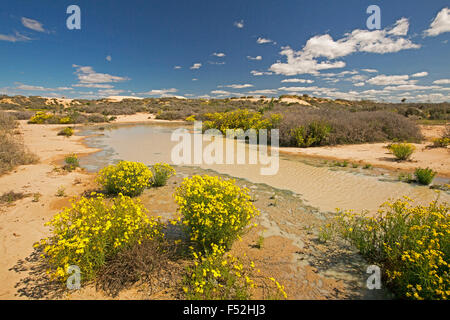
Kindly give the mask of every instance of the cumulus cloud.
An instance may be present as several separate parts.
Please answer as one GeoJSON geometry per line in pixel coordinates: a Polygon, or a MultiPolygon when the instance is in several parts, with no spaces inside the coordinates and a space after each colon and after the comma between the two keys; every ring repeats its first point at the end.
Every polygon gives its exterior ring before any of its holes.
{"type": "Polygon", "coordinates": [[[360,69],[363,71],[370,73],[376,73],[379,71],[375,69],[360,69]]]}
{"type": "Polygon", "coordinates": [[[413,84],[418,80],[409,80],[409,76],[407,75],[379,75],[377,76],[372,78],[368,80],[367,79],[367,83],[374,85],[400,85],[413,84]]]}
{"type": "Polygon", "coordinates": [[[177,65],[173,67],[175,68],[173,69],[181,69],[182,67],[177,65]]]}
{"type": "Polygon", "coordinates": [[[190,69],[194,69],[193,70],[201,68],[202,64],[200,63],[194,63],[190,68],[190,69]]]}
{"type": "Polygon", "coordinates": [[[169,89],[155,89],[142,93],[145,95],[165,95],[169,93],[174,93],[178,91],[176,88],[171,88],[169,89]]]}
{"type": "Polygon", "coordinates": [[[39,32],[45,32],[47,31],[43,28],[43,24],[40,22],[36,20],[30,19],[22,16],[21,21],[23,25],[23,26],[29,29],[39,32]]]}
{"type": "Polygon", "coordinates": [[[48,88],[41,86],[28,85],[20,83],[17,83],[17,87],[15,89],[23,90],[28,91],[41,91],[46,92],[55,91],[59,91],[72,90],[72,88],[68,87],[49,88],[48,88]]]}
{"type": "Polygon", "coordinates": [[[112,58],[109,54],[108,57],[107,55],[105,59],[110,62],[112,61],[112,58]]]}
{"type": "Polygon", "coordinates": [[[244,22],[245,21],[242,20],[234,22],[234,26],[238,27],[236,28],[242,29],[244,26],[244,22]]]}
{"type": "Polygon", "coordinates": [[[304,79],[292,78],[290,79],[285,79],[280,82],[285,83],[306,83],[310,84],[314,82],[314,80],[304,79]]]}
{"type": "Polygon", "coordinates": [[[428,72],[427,72],[423,71],[425,72],[420,72],[412,74],[411,77],[424,77],[428,76],[428,72]]]}
{"type": "Polygon", "coordinates": [[[225,57],[225,54],[223,53],[217,53],[215,52],[211,55],[218,57],[225,57]]]}
{"type": "Polygon", "coordinates": [[[247,56],[247,59],[252,60],[262,60],[262,56],[258,55],[260,56],[253,57],[251,56],[247,56]]]}
{"type": "Polygon", "coordinates": [[[262,89],[260,90],[256,90],[247,92],[248,94],[255,95],[266,95],[275,94],[279,91],[276,89],[262,89]]]}
{"type": "Polygon", "coordinates": [[[236,89],[239,89],[253,87],[253,85],[251,84],[232,84],[230,85],[226,85],[223,87],[228,87],[236,89]]]}
{"type": "Polygon", "coordinates": [[[257,76],[270,75],[273,73],[271,72],[263,72],[255,70],[253,70],[249,72],[254,76],[257,76]]]}
{"type": "Polygon", "coordinates": [[[103,83],[120,82],[130,80],[129,78],[125,77],[115,76],[108,74],[95,72],[91,66],[80,66],[75,64],[71,66],[76,68],[75,74],[77,75],[79,82],[84,84],[89,83],[103,83]]]}
{"type": "Polygon", "coordinates": [[[110,89],[114,87],[113,86],[108,84],[104,84],[90,83],[84,83],[86,84],[81,83],[79,84],[75,84],[71,86],[75,87],[79,87],[94,88],[110,89]]]}
{"type": "Polygon", "coordinates": [[[433,81],[433,84],[450,84],[450,79],[441,79],[433,81]]]}
{"type": "Polygon", "coordinates": [[[260,37],[259,36],[256,42],[259,44],[272,43],[276,44],[275,43],[273,40],[260,37]]]}
{"type": "Polygon", "coordinates": [[[449,32],[450,32],[450,9],[448,8],[443,8],[437,15],[430,25],[429,29],[425,30],[424,32],[426,36],[436,36],[442,33],[449,32]]]}
{"type": "Polygon", "coordinates": [[[286,56],[287,63],[277,62],[271,66],[270,70],[278,74],[288,75],[305,74],[317,74],[317,71],[335,68],[343,68],[346,64],[342,61],[335,61],[336,59],[341,58],[356,52],[366,52],[382,54],[396,52],[407,49],[415,49],[420,48],[420,45],[414,43],[405,37],[409,27],[408,19],[402,17],[393,26],[380,30],[366,30],[356,29],[349,33],[345,34],[343,38],[335,40],[328,34],[314,36],[308,40],[302,50],[296,52],[288,46],[282,48],[281,55],[286,56]]]}

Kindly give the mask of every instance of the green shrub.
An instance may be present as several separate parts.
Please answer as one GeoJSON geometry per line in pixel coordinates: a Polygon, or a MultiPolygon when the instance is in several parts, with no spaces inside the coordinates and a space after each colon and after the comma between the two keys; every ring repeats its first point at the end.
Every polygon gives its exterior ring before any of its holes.
{"type": "Polygon", "coordinates": [[[152,171],[143,163],[127,161],[121,161],[116,165],[111,165],[104,168],[100,171],[97,178],[97,182],[101,184],[109,194],[117,194],[121,193],[130,196],[135,196],[139,195],[147,188],[151,186],[152,171]]]}
{"type": "Polygon", "coordinates": [[[76,154],[72,154],[72,155],[66,157],[65,160],[65,164],[63,167],[64,170],[70,171],[75,170],[78,166],[79,168],[79,163],[78,158],[76,154]]]}
{"type": "Polygon", "coordinates": [[[398,160],[405,160],[409,159],[415,150],[415,146],[411,144],[407,143],[394,143],[389,146],[390,150],[398,160]]]}
{"type": "Polygon", "coordinates": [[[100,267],[104,265],[105,261],[116,254],[121,248],[126,248],[145,239],[156,239],[163,235],[160,220],[146,216],[147,211],[138,200],[134,201],[130,198],[122,195],[114,199],[112,204],[108,204],[101,196],[90,198],[82,198],[77,202],[73,203],[71,208],[66,208],[58,214],[47,224],[52,228],[52,235],[36,244],[35,247],[41,247],[51,268],[50,272],[52,276],[64,281],[68,277],[67,268],[71,265],[79,266],[83,281],[92,279],[100,267]]]}
{"type": "Polygon", "coordinates": [[[418,183],[425,185],[429,185],[432,181],[437,173],[432,170],[433,169],[428,168],[422,169],[424,168],[417,168],[415,171],[415,176],[418,183]]]}
{"type": "Polygon", "coordinates": [[[331,127],[326,122],[320,121],[313,121],[306,126],[301,126],[294,129],[291,133],[294,137],[295,140],[298,147],[302,147],[319,146],[325,143],[331,131],[331,127]]]}
{"type": "Polygon", "coordinates": [[[68,124],[72,122],[72,119],[68,116],[67,116],[60,118],[59,121],[60,124],[68,124]]]}
{"type": "Polygon", "coordinates": [[[248,189],[242,189],[236,185],[234,180],[225,180],[219,177],[194,175],[192,178],[185,178],[181,186],[176,189],[175,195],[175,200],[179,206],[178,211],[181,215],[186,231],[190,236],[190,239],[200,245],[204,250],[208,250],[214,244],[230,248],[232,243],[246,230],[252,218],[259,214],[258,210],[254,206],[248,193],[248,189]]]}
{"type": "Polygon", "coordinates": [[[450,145],[450,138],[444,137],[440,138],[438,138],[433,140],[433,143],[432,147],[439,148],[445,148],[450,145]]]}
{"type": "Polygon", "coordinates": [[[69,137],[73,135],[74,133],[74,129],[71,127],[67,127],[63,129],[58,132],[59,137],[60,136],[64,136],[69,137]]]}
{"type": "Polygon", "coordinates": [[[369,262],[379,266],[384,274],[383,279],[391,290],[398,298],[417,299],[438,299],[447,300],[450,296],[450,207],[447,203],[439,204],[435,201],[426,206],[411,207],[411,199],[404,196],[405,200],[398,200],[392,203],[385,203],[374,218],[366,213],[358,214],[351,212],[345,212],[337,217],[333,222],[326,227],[350,241],[369,262]]]}
{"type": "Polygon", "coordinates": [[[48,114],[42,111],[38,111],[34,116],[32,116],[28,122],[28,123],[33,124],[42,124],[46,122],[47,120],[52,118],[54,116],[50,114],[48,114]]]}
{"type": "Polygon", "coordinates": [[[151,185],[154,187],[160,187],[166,185],[167,181],[170,177],[176,173],[176,172],[170,165],[163,163],[156,163],[158,164],[154,164],[151,168],[153,176],[152,175],[151,181],[151,185]]]}

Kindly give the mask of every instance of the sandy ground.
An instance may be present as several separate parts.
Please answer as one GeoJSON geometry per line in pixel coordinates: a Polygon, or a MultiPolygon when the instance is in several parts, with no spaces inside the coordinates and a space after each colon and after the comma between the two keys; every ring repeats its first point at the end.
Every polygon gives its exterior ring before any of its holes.
{"type": "MultiPolygon", "coordinates": [[[[33,254],[33,244],[49,234],[44,224],[63,207],[68,205],[71,198],[78,196],[85,190],[93,187],[93,175],[80,170],[69,173],[60,170],[63,158],[72,153],[81,155],[97,151],[87,148],[82,142],[83,137],[75,136],[68,138],[55,134],[63,125],[29,125],[21,120],[19,130],[27,147],[40,157],[40,163],[33,165],[20,166],[10,173],[0,177],[0,194],[11,191],[27,193],[31,195],[10,205],[0,205],[0,299],[16,299],[39,297],[43,287],[35,286],[32,292],[24,292],[19,283],[24,284],[24,275],[33,273],[33,269],[28,267],[26,261],[33,254]],[[65,196],[57,197],[55,192],[64,187],[65,196]],[[40,193],[38,202],[31,194],[40,193]]],[[[321,217],[312,212],[306,214],[302,208],[297,214],[300,205],[280,199],[278,207],[274,206],[271,193],[263,189],[268,195],[261,199],[261,206],[265,208],[262,224],[266,240],[264,250],[259,250],[252,248],[258,237],[255,233],[245,238],[235,250],[248,252],[252,259],[263,264],[278,260],[279,264],[268,271],[278,272],[286,279],[287,290],[291,298],[321,299],[328,298],[345,298],[351,296],[346,278],[350,275],[344,262],[339,260],[335,266],[320,269],[324,260],[332,260],[337,248],[319,247],[314,240],[314,235],[307,232],[312,227],[311,223],[320,223],[321,217]],[[292,277],[292,267],[296,271],[292,277]],[[247,246],[254,249],[248,251],[247,246]],[[283,260],[291,262],[286,264],[283,260]]],[[[418,166],[430,166],[437,169],[441,173],[449,173],[449,164],[448,150],[441,149],[425,150],[417,150],[412,163],[397,163],[392,161],[381,144],[323,148],[293,149],[289,151],[313,156],[328,157],[338,157],[371,163],[375,165],[387,165],[396,168],[406,169],[418,166]]],[[[119,116],[116,123],[164,122],[146,114],[137,114],[130,116],[119,116]]],[[[70,298],[89,299],[106,298],[90,287],[74,295],[70,298]]],[[[136,289],[125,291],[120,298],[137,298],[136,289]]],[[[168,203],[173,203],[168,199],[160,199],[159,211],[168,203]]],[[[170,197],[171,192],[165,192],[161,196],[170,197]]],[[[346,254],[358,259],[352,252],[346,254]]],[[[154,196],[151,203],[159,199],[154,196]]],[[[350,277],[350,282],[356,281],[350,277]]]]}
{"type": "Polygon", "coordinates": [[[450,148],[428,148],[432,139],[442,136],[446,126],[421,126],[422,133],[428,142],[419,144],[415,144],[416,150],[409,161],[396,161],[395,157],[386,149],[387,143],[360,144],[354,145],[345,145],[325,147],[297,148],[279,148],[280,152],[299,155],[317,157],[333,160],[341,161],[345,160],[352,162],[363,164],[370,164],[374,166],[389,169],[410,172],[414,171],[418,167],[424,168],[428,167],[438,172],[440,176],[450,177],[450,148]]]}

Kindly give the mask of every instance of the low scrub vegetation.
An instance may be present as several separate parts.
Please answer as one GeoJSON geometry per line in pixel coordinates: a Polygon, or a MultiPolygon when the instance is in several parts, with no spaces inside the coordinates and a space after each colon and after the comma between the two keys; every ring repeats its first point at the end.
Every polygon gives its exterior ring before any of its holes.
{"type": "Polygon", "coordinates": [[[151,182],[151,186],[156,187],[160,187],[166,185],[168,179],[175,174],[176,174],[176,172],[173,168],[173,167],[165,163],[157,163],[151,166],[152,175],[151,182]]]}
{"type": "Polygon", "coordinates": [[[121,194],[131,196],[135,196],[139,195],[147,188],[151,186],[151,180],[153,176],[152,171],[143,163],[127,161],[121,161],[115,165],[111,165],[104,168],[100,171],[97,178],[97,182],[102,185],[106,192],[113,195],[121,194]]]}
{"type": "Polygon", "coordinates": [[[20,139],[20,138],[14,131],[17,125],[16,120],[14,117],[5,112],[0,112],[0,175],[10,171],[15,167],[19,165],[29,164],[37,162],[38,158],[27,150],[20,139]]]}
{"type": "Polygon", "coordinates": [[[368,216],[366,213],[358,214],[351,212],[345,212],[336,217],[334,221],[323,228],[320,236],[322,240],[330,240],[339,235],[352,243],[370,263],[378,265],[383,273],[383,280],[397,297],[405,299],[436,299],[447,300],[450,296],[450,226],[449,205],[445,203],[439,204],[436,200],[427,206],[411,206],[412,199],[406,198],[382,206],[375,217],[368,216]]]}
{"type": "Polygon", "coordinates": [[[407,143],[393,143],[388,147],[389,149],[392,153],[398,160],[402,161],[410,159],[411,156],[415,150],[415,146],[411,144],[407,143]]]}
{"type": "Polygon", "coordinates": [[[191,178],[186,178],[183,182],[181,186],[177,188],[175,195],[175,199],[179,207],[178,211],[182,218],[186,231],[190,236],[191,241],[195,242],[205,251],[210,250],[212,244],[230,248],[232,243],[245,231],[249,224],[251,219],[258,215],[259,213],[252,203],[247,189],[242,189],[235,185],[234,180],[225,180],[218,177],[196,175],[191,178]]]}
{"type": "Polygon", "coordinates": [[[416,181],[421,184],[424,185],[429,185],[437,174],[436,172],[429,168],[417,168],[414,173],[416,178],[416,181]]]}
{"type": "Polygon", "coordinates": [[[67,127],[63,129],[58,132],[58,135],[61,136],[69,137],[73,135],[74,133],[74,129],[71,127],[67,127]]]}
{"type": "Polygon", "coordinates": [[[76,154],[73,154],[66,157],[65,158],[65,164],[63,167],[64,170],[69,171],[69,172],[74,170],[80,166],[78,158],[76,154]]]}

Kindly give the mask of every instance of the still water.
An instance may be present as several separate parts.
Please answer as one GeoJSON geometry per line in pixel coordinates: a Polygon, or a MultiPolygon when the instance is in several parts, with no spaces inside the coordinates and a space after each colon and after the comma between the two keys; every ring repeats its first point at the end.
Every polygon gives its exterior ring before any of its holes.
{"type": "MultiPolygon", "coordinates": [[[[261,168],[269,165],[251,164],[201,164],[195,165],[205,169],[211,169],[223,174],[246,179],[254,183],[264,183],[276,188],[290,190],[300,195],[304,202],[323,211],[333,211],[337,208],[344,209],[353,209],[359,211],[366,209],[374,213],[381,204],[390,198],[395,199],[406,195],[414,199],[416,204],[425,204],[435,199],[438,194],[427,187],[396,181],[396,174],[390,175],[388,171],[376,174],[371,170],[355,169],[338,169],[324,165],[322,160],[315,161],[298,156],[287,156],[280,153],[278,173],[271,175],[261,175],[261,168]]],[[[101,131],[96,128],[89,128],[80,134],[88,136],[85,141],[88,146],[102,149],[102,151],[89,155],[81,160],[81,165],[91,171],[96,171],[104,166],[119,160],[139,161],[148,165],[159,162],[172,163],[171,158],[172,149],[179,143],[171,140],[172,132],[181,125],[165,124],[146,124],[144,125],[119,125],[107,127],[101,131]]],[[[450,194],[441,191],[440,200],[450,202],[450,194]]],[[[254,147],[247,144],[245,148],[248,153],[257,152],[254,147]]],[[[207,146],[209,142],[203,142],[203,149],[207,146]]]]}

